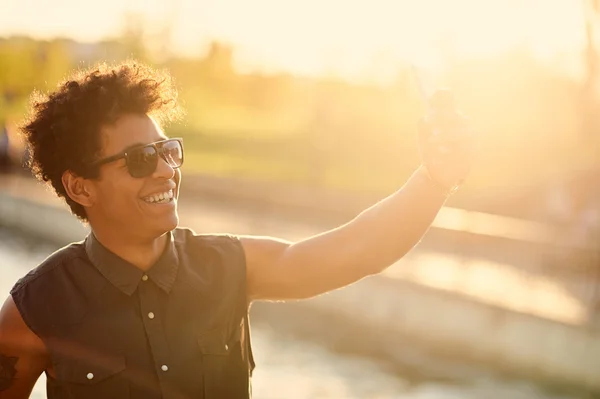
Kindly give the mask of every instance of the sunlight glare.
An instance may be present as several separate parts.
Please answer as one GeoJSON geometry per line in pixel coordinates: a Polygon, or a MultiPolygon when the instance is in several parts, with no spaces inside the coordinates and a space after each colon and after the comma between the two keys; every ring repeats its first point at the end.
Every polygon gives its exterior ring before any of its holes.
{"type": "Polygon", "coordinates": [[[333,73],[346,77],[362,79],[389,75],[398,62],[417,62],[439,68],[444,51],[457,55],[492,55],[518,45],[528,45],[537,55],[548,56],[556,52],[579,51],[584,39],[582,6],[580,1],[556,0],[551,2],[538,0],[511,0],[499,1],[455,0],[451,2],[440,0],[377,0],[349,2],[338,0],[311,0],[297,1],[257,0],[250,2],[235,0],[179,0],[175,1],[107,0],[94,12],[94,19],[73,17],[86,14],[81,3],[74,0],[61,0],[51,4],[32,0],[8,2],[8,9],[0,15],[0,35],[27,34],[39,37],[66,36],[89,41],[119,35],[125,13],[139,13],[146,21],[150,40],[164,34],[165,29],[171,29],[172,47],[177,53],[199,56],[210,40],[216,39],[235,45],[238,64],[244,69],[271,71],[287,70],[295,73],[312,75],[333,73]],[[39,12],[32,14],[27,11],[33,8],[39,12]]]}

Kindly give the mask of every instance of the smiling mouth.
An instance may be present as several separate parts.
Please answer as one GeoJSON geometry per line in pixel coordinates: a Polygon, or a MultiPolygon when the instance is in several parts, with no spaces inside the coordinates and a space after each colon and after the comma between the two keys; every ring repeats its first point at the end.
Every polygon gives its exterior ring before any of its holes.
{"type": "Polygon", "coordinates": [[[149,196],[142,198],[143,201],[150,204],[166,204],[174,201],[174,192],[175,191],[171,190],[165,192],[159,193],[149,196]]]}

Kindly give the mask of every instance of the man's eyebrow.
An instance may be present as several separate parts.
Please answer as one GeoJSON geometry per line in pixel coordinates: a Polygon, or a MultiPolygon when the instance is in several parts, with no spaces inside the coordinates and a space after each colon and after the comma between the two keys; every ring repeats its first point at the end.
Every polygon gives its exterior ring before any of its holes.
{"type": "Polygon", "coordinates": [[[145,146],[151,143],[143,143],[137,142],[139,143],[135,143],[128,146],[123,150],[122,149],[121,153],[127,152],[132,149],[145,146]]]}
{"type": "Polygon", "coordinates": [[[131,150],[139,147],[143,147],[157,142],[160,141],[168,140],[168,138],[166,137],[162,137],[158,140],[147,143],[142,143],[140,142],[134,143],[128,146],[119,153],[121,154],[127,152],[131,150]]]}

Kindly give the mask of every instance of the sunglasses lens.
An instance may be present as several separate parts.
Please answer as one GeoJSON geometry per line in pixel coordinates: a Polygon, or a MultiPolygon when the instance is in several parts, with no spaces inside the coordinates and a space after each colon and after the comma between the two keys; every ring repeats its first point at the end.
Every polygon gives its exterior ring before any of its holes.
{"type": "Polygon", "coordinates": [[[182,165],[183,161],[183,149],[180,141],[176,140],[170,140],[164,142],[161,147],[161,154],[164,160],[173,168],[178,168],[182,165]]]}
{"type": "Polygon", "coordinates": [[[127,158],[127,166],[132,177],[137,178],[145,177],[151,175],[155,171],[158,160],[158,154],[153,146],[146,146],[129,152],[127,158]]]}

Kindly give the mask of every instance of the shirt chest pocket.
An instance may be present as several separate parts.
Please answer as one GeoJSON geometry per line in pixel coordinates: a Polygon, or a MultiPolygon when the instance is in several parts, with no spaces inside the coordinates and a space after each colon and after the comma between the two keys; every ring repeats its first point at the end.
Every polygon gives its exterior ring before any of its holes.
{"type": "Polygon", "coordinates": [[[65,358],[60,360],[55,364],[56,380],[63,390],[69,393],[68,397],[73,399],[86,398],[90,399],[101,398],[129,398],[129,384],[124,375],[126,368],[126,360],[124,355],[120,354],[101,354],[103,355],[89,356],[85,358],[69,359],[65,358]]]}
{"type": "Polygon", "coordinates": [[[204,394],[206,398],[220,397],[241,398],[247,397],[248,393],[249,375],[248,365],[243,354],[244,350],[239,327],[229,337],[222,331],[210,331],[197,334],[197,343],[201,353],[202,359],[202,371],[204,386],[204,394]]]}

